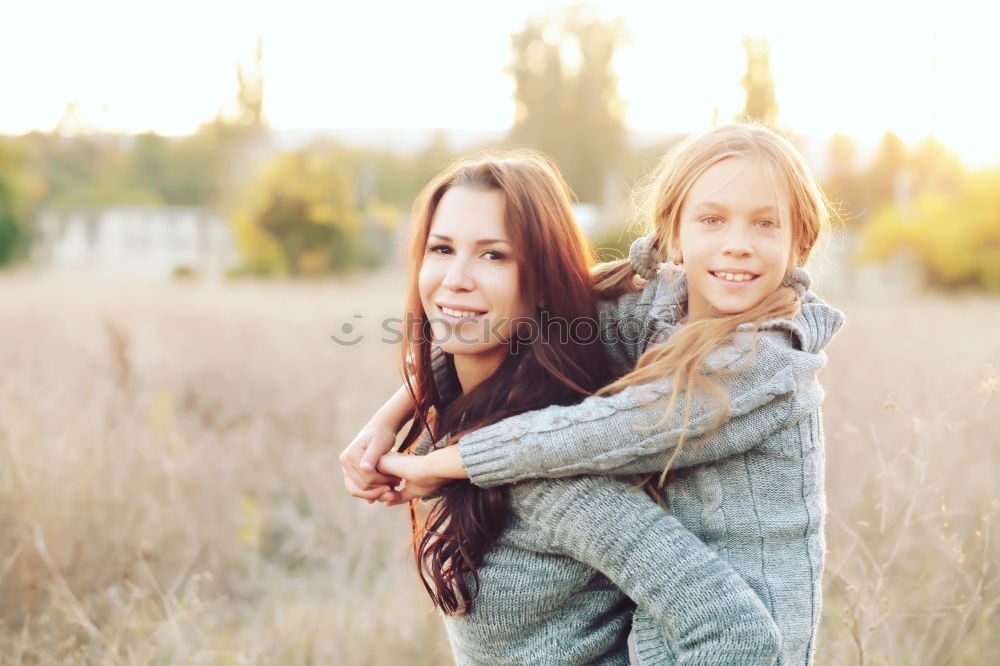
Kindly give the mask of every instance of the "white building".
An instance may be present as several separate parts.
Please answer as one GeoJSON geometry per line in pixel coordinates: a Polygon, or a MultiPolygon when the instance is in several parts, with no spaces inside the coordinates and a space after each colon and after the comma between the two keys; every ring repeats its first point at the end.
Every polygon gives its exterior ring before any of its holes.
{"type": "Polygon", "coordinates": [[[39,267],[56,270],[84,271],[105,274],[167,277],[186,272],[203,276],[218,276],[236,265],[238,259],[231,229],[224,215],[204,208],[178,207],[123,206],[52,208],[41,210],[36,221],[37,234],[32,252],[39,267]]]}

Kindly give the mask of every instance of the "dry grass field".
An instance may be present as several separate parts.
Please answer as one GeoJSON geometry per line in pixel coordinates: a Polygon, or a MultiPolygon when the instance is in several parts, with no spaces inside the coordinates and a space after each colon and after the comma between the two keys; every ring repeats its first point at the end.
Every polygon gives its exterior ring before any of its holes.
{"type": "MultiPolygon", "coordinates": [[[[115,283],[17,275],[0,276],[0,664],[442,664],[450,661],[443,630],[418,585],[408,555],[406,513],[350,500],[343,491],[337,456],[359,426],[396,385],[394,348],[380,342],[380,319],[399,313],[402,277],[385,273],[338,282],[287,284],[115,283]],[[347,322],[366,338],[352,347],[335,345],[329,338],[347,322]]],[[[825,376],[829,547],[818,664],[1000,664],[1000,380],[1000,300],[930,298],[902,303],[842,303],[849,321],[832,346],[825,376]]]]}

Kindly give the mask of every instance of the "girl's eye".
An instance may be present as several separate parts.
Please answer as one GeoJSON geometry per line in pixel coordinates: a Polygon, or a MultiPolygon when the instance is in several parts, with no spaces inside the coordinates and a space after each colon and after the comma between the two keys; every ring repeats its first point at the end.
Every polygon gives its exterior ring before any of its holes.
{"type": "Polygon", "coordinates": [[[777,223],[773,220],[767,219],[759,220],[757,224],[761,227],[767,229],[772,229],[777,228],[777,223]]]}
{"type": "Polygon", "coordinates": [[[447,254],[451,252],[450,246],[438,244],[440,245],[432,245],[427,247],[427,253],[432,254],[447,254]]]}
{"type": "Polygon", "coordinates": [[[488,258],[494,261],[498,261],[504,259],[505,255],[495,250],[488,250],[483,253],[483,256],[488,258]]]}
{"type": "Polygon", "coordinates": [[[717,226],[722,223],[721,218],[715,216],[711,216],[701,219],[702,223],[708,226],[717,226]]]}

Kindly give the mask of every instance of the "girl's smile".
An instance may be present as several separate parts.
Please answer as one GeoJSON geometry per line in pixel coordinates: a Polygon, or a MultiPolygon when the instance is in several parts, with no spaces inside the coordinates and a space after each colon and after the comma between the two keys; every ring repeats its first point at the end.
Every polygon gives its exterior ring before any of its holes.
{"type": "Polygon", "coordinates": [[[733,314],[748,311],[777,289],[791,266],[791,225],[781,213],[788,210],[787,196],[774,183],[766,164],[759,160],[739,157],[725,159],[711,166],[694,182],[683,203],[680,218],[679,243],[689,291],[689,318],[693,320],[718,313],[733,314]]]}

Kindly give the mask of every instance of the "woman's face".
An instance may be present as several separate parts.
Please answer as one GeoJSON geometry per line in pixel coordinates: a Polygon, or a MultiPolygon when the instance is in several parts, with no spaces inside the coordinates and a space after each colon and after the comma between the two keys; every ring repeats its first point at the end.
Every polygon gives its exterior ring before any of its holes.
{"type": "Polygon", "coordinates": [[[509,352],[507,344],[514,320],[530,315],[520,296],[518,261],[506,231],[504,198],[499,191],[457,186],[447,190],[438,204],[432,222],[419,275],[419,292],[424,311],[430,322],[434,341],[446,352],[458,355],[489,355],[500,359],[509,352]]]}
{"type": "Polygon", "coordinates": [[[792,239],[786,195],[777,189],[761,162],[745,158],[729,158],[711,166],[693,184],[681,209],[679,227],[679,244],[689,289],[689,319],[698,319],[715,312],[729,314],[744,312],[758,304],[778,288],[790,267],[792,239]]]}

